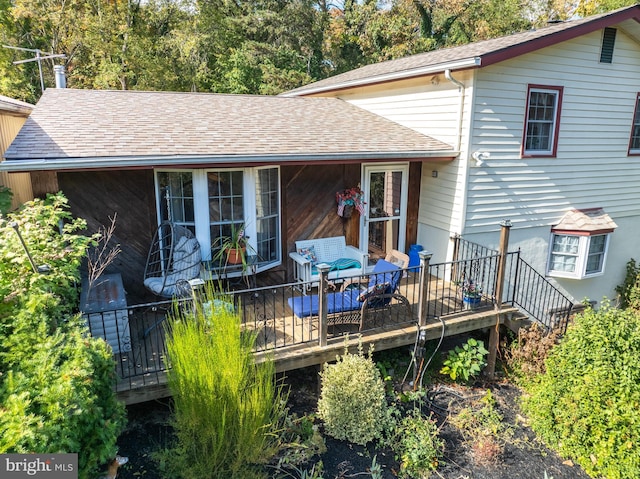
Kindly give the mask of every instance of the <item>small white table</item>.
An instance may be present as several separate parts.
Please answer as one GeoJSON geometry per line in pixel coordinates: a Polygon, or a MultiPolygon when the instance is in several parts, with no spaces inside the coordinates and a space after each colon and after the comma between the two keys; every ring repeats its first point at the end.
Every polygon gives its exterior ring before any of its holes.
{"type": "Polygon", "coordinates": [[[126,297],[120,273],[101,275],[89,291],[88,279],[83,279],[80,303],[80,309],[87,322],[92,336],[101,337],[109,343],[114,353],[117,354],[131,351],[131,344],[126,297]]]}

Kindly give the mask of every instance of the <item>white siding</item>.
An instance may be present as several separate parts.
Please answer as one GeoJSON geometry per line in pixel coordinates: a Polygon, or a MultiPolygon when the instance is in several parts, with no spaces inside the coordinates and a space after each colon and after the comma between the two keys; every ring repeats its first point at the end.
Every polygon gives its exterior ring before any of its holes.
{"type": "Polygon", "coordinates": [[[636,97],[640,87],[640,47],[619,29],[612,64],[599,64],[601,31],[480,70],[477,79],[471,150],[490,151],[491,157],[483,167],[470,167],[465,235],[497,230],[499,221],[508,217],[516,228],[548,226],[557,222],[565,211],[572,208],[603,207],[615,220],[640,214],[640,158],[627,155],[627,151],[636,97]],[[556,158],[520,158],[520,146],[522,141],[528,84],[535,84],[564,87],[556,158]]]}
{"type": "MultiPolygon", "coordinates": [[[[442,75],[394,83],[391,89],[389,85],[367,88],[339,95],[343,100],[444,142],[464,151],[469,141],[468,135],[470,119],[469,114],[473,90],[473,72],[460,72],[453,75],[455,79],[465,84],[463,114],[460,120],[461,93],[456,85],[450,82],[442,75]],[[463,135],[458,139],[460,130],[463,135]]],[[[445,232],[460,231],[463,223],[464,205],[464,188],[466,177],[466,163],[456,160],[449,163],[424,162],[423,167],[419,218],[419,222],[445,232]],[[432,177],[432,171],[438,171],[437,179],[432,177]]]]}

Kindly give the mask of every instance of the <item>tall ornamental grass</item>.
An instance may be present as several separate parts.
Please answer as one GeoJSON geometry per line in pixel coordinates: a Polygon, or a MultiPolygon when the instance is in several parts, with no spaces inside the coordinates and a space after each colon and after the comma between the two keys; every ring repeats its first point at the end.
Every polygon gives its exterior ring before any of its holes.
{"type": "Polygon", "coordinates": [[[169,322],[167,348],[171,367],[168,378],[175,405],[175,427],[178,445],[169,457],[168,466],[173,477],[200,479],[206,478],[243,479],[266,476],[263,466],[275,452],[270,426],[275,424],[281,413],[284,401],[275,380],[275,368],[272,360],[256,365],[253,354],[255,335],[241,332],[240,317],[232,308],[228,299],[215,298],[213,291],[206,293],[205,308],[198,307],[196,311],[177,312],[169,322]]]}

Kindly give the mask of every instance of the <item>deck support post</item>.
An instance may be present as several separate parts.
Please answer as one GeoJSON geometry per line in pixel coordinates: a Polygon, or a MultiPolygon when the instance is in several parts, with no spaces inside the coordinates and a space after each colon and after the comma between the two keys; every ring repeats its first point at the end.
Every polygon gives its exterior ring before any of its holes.
{"type": "Polygon", "coordinates": [[[327,317],[327,303],[328,281],[328,276],[330,269],[330,265],[323,263],[318,263],[316,267],[320,275],[320,279],[318,292],[319,326],[319,347],[326,347],[327,343],[328,330],[327,317]]]}
{"type": "Polygon", "coordinates": [[[420,327],[425,326],[427,321],[426,314],[427,316],[427,309],[429,293],[428,291],[429,279],[429,263],[433,254],[423,250],[418,252],[421,267],[420,272],[419,285],[420,299],[418,313],[418,323],[420,327]]]}
{"type": "Polygon", "coordinates": [[[499,331],[501,322],[500,320],[502,305],[502,300],[506,275],[506,262],[508,249],[510,229],[512,225],[511,220],[504,220],[500,223],[501,227],[501,232],[499,248],[499,260],[496,278],[496,282],[494,308],[496,312],[496,323],[494,328],[490,332],[487,363],[485,374],[489,379],[493,379],[495,374],[495,367],[499,342],[499,331]]]}

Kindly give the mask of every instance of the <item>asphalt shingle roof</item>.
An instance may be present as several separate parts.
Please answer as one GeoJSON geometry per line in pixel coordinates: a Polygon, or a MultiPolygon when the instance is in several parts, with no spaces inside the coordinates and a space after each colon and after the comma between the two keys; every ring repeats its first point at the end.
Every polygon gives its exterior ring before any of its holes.
{"type": "Polygon", "coordinates": [[[348,153],[371,154],[406,154],[411,152],[452,151],[451,146],[337,99],[325,98],[288,98],[269,96],[157,92],[56,89],[47,89],[5,155],[9,162],[14,159],[88,158],[97,157],[192,156],[277,155],[335,155],[348,153]]]}
{"type": "MultiPolygon", "coordinates": [[[[366,79],[374,82],[379,78],[404,72],[408,78],[414,70],[417,76],[421,70],[430,67],[437,68],[442,65],[441,72],[451,64],[465,60],[478,59],[476,66],[480,67],[534,50],[538,48],[595,30],[604,26],[640,16],[640,6],[635,5],[598,15],[553,24],[540,28],[455,47],[450,47],[369,65],[321,80],[285,93],[285,95],[303,94],[316,90],[328,90],[359,82],[367,83],[366,79]]],[[[470,68],[469,64],[460,68],[470,68]]]]}

